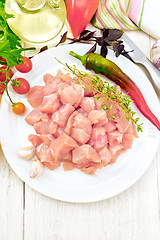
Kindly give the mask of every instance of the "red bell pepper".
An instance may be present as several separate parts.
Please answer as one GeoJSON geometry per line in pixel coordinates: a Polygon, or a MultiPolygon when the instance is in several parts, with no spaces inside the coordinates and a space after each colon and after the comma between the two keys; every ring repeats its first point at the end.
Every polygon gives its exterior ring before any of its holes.
{"type": "Polygon", "coordinates": [[[98,6],[100,0],[65,0],[66,7],[67,11],[67,19],[69,24],[74,38],[76,38],[81,32],[85,30],[86,27],[92,18],[98,6]]]}

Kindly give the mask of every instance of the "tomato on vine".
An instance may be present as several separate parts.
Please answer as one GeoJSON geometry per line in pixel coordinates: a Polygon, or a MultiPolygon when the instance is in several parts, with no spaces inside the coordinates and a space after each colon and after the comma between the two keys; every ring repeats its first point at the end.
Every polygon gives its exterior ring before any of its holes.
{"type": "Polygon", "coordinates": [[[0,62],[3,62],[3,65],[7,65],[6,59],[5,59],[0,56],[0,62]]]}
{"type": "Polygon", "coordinates": [[[18,65],[15,66],[18,71],[22,73],[29,73],[27,72],[31,71],[32,67],[32,63],[30,59],[29,58],[24,56],[23,58],[23,62],[18,65]]]}
{"type": "Polygon", "coordinates": [[[2,95],[5,90],[6,86],[4,83],[0,83],[0,95],[2,95]]]}
{"type": "Polygon", "coordinates": [[[16,93],[22,94],[26,94],[28,93],[30,89],[30,85],[28,81],[26,79],[22,78],[17,78],[13,80],[11,86],[12,84],[12,87],[16,93]]]}
{"type": "Polygon", "coordinates": [[[26,108],[24,104],[20,102],[16,102],[18,103],[13,103],[12,105],[12,109],[15,114],[20,115],[21,115],[25,112],[26,108]]]}
{"type": "MultiPolygon", "coordinates": [[[[5,82],[6,80],[6,70],[7,66],[3,66],[1,67],[0,68],[0,82],[5,82]]],[[[9,74],[8,72],[9,78],[12,78],[13,74],[13,72],[9,67],[9,74]]]]}

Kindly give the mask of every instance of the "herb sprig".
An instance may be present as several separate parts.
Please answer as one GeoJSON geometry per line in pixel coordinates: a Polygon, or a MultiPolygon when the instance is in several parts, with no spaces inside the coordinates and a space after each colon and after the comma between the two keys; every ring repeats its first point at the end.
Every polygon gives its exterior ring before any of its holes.
{"type": "Polygon", "coordinates": [[[131,103],[133,102],[128,95],[122,93],[119,89],[119,87],[111,86],[110,85],[108,81],[103,81],[99,76],[90,74],[90,73],[78,70],[75,65],[72,67],[67,64],[68,63],[65,64],[56,59],[57,61],[66,67],[68,67],[64,69],[74,74],[77,78],[77,84],[81,84],[85,91],[84,83],[90,86],[90,92],[91,90],[94,94],[95,99],[96,98],[103,110],[108,111],[110,111],[110,117],[113,121],[115,118],[115,114],[111,112],[112,106],[113,105],[108,103],[111,102],[119,105],[119,107],[123,110],[124,114],[124,118],[136,125],[137,129],[138,132],[142,131],[142,125],[143,123],[138,124],[139,118],[134,118],[134,115],[137,113],[133,111],[131,107],[131,103]]]}

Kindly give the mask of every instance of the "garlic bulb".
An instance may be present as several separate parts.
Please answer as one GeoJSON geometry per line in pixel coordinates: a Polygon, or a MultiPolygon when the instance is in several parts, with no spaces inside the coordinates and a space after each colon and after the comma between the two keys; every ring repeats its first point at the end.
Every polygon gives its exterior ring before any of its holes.
{"type": "Polygon", "coordinates": [[[21,158],[25,160],[30,160],[35,156],[36,150],[33,146],[29,146],[27,147],[21,148],[17,150],[17,155],[21,158]]]}
{"type": "Polygon", "coordinates": [[[30,177],[33,178],[38,176],[41,175],[42,172],[44,167],[42,163],[37,159],[34,159],[32,163],[32,165],[30,171],[30,177]]]}
{"type": "Polygon", "coordinates": [[[157,41],[156,41],[152,47],[151,52],[151,59],[154,65],[159,69],[160,69],[160,40],[159,40],[157,41]]]}

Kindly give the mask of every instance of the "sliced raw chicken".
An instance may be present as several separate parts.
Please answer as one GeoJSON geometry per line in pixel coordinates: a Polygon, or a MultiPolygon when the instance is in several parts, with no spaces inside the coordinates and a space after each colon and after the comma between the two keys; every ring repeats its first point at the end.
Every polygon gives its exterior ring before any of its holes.
{"type": "Polygon", "coordinates": [[[91,137],[89,142],[91,146],[95,148],[97,150],[106,146],[107,146],[108,140],[107,141],[107,136],[105,128],[101,127],[93,127],[92,130],[91,137]]]}
{"type": "Polygon", "coordinates": [[[57,91],[57,81],[55,80],[52,82],[46,83],[46,84],[43,88],[43,90],[44,96],[53,94],[54,93],[57,91]]]}
{"type": "Polygon", "coordinates": [[[108,122],[102,126],[106,129],[106,132],[110,132],[114,131],[117,127],[115,122],[110,120],[108,120],[108,122]]]}
{"type": "Polygon", "coordinates": [[[57,130],[58,124],[52,120],[51,121],[49,125],[49,129],[48,129],[50,134],[55,134],[57,130]]]}
{"type": "Polygon", "coordinates": [[[93,148],[88,144],[84,144],[86,145],[82,145],[77,148],[73,150],[72,151],[72,162],[80,164],[80,163],[97,162],[101,162],[101,160],[94,148],[93,148]]]}
{"type": "Polygon", "coordinates": [[[37,134],[49,134],[49,122],[39,121],[39,122],[34,124],[34,128],[37,134]]]}
{"type": "Polygon", "coordinates": [[[69,136],[65,134],[62,134],[52,142],[49,147],[52,153],[54,160],[55,161],[57,161],[63,158],[63,156],[64,156],[73,149],[77,148],[78,146],[78,144],[69,136]]]}
{"type": "Polygon", "coordinates": [[[35,148],[42,144],[43,142],[43,141],[40,136],[34,134],[30,134],[28,137],[28,139],[32,144],[35,148]]]}
{"type": "Polygon", "coordinates": [[[53,93],[53,94],[46,96],[44,96],[42,103],[40,107],[40,111],[43,112],[48,113],[52,113],[56,111],[60,105],[57,93],[53,93]]]}
{"type": "Polygon", "coordinates": [[[102,109],[103,110],[93,110],[88,114],[88,118],[89,118],[92,124],[96,124],[102,121],[104,124],[108,121],[107,117],[107,113],[102,109]]]}
{"type": "Polygon", "coordinates": [[[54,134],[54,135],[56,138],[60,136],[61,134],[65,133],[64,128],[58,126],[55,133],[54,134]]]}
{"type": "Polygon", "coordinates": [[[129,149],[133,146],[132,145],[134,139],[134,135],[130,134],[124,134],[123,137],[122,141],[122,145],[125,149],[129,149]]]}
{"type": "Polygon", "coordinates": [[[69,152],[62,157],[63,158],[59,160],[63,161],[72,161],[72,155],[71,151],[69,152]]]}
{"type": "Polygon", "coordinates": [[[103,147],[102,149],[98,150],[98,154],[100,158],[105,164],[106,166],[111,160],[112,156],[111,152],[106,148],[108,147],[103,147]]]}
{"type": "Polygon", "coordinates": [[[29,125],[33,126],[33,125],[41,120],[48,122],[49,118],[47,114],[43,113],[37,108],[33,109],[25,118],[25,120],[29,125]]]}
{"type": "Polygon", "coordinates": [[[48,145],[44,144],[43,144],[40,149],[39,154],[38,152],[38,157],[41,162],[52,162],[53,161],[53,157],[49,148],[48,145]]]}
{"type": "Polygon", "coordinates": [[[44,165],[51,170],[53,170],[57,168],[61,165],[61,162],[57,161],[58,162],[51,161],[53,162],[43,162],[44,165]]]}
{"type": "Polygon", "coordinates": [[[89,135],[82,129],[76,128],[72,128],[71,135],[71,137],[79,143],[81,144],[85,144],[90,139],[90,135],[89,135]]]}
{"type": "Polygon", "coordinates": [[[79,114],[74,117],[74,120],[73,127],[77,128],[82,129],[89,135],[90,135],[92,130],[91,121],[87,118],[83,116],[83,115],[79,113],[79,114]]]}
{"type": "Polygon", "coordinates": [[[69,171],[73,170],[76,166],[77,165],[70,161],[66,161],[62,163],[64,164],[63,165],[64,171],[69,171]]]}
{"type": "Polygon", "coordinates": [[[52,114],[52,120],[58,125],[63,128],[66,126],[67,122],[67,121],[69,117],[73,112],[75,109],[72,105],[68,104],[65,104],[60,107],[59,108],[57,111],[52,114]]]}
{"type": "Polygon", "coordinates": [[[82,99],[84,95],[84,91],[82,86],[80,85],[79,85],[72,83],[73,84],[69,86],[64,88],[61,92],[60,95],[60,99],[63,104],[69,103],[71,105],[78,107],[78,106],[82,99]]]}
{"type": "Polygon", "coordinates": [[[33,108],[36,108],[40,106],[42,102],[44,95],[43,91],[43,87],[41,86],[35,86],[31,88],[27,95],[27,99],[30,104],[33,108]]]}
{"type": "Polygon", "coordinates": [[[56,77],[51,74],[47,73],[43,75],[43,80],[45,83],[46,84],[54,83],[56,81],[56,77]]]}
{"type": "MultiPolygon", "coordinates": [[[[97,169],[101,169],[109,164],[113,164],[122,153],[131,148],[135,137],[138,137],[135,124],[125,119],[123,109],[117,104],[116,100],[112,101],[107,99],[103,94],[97,93],[90,88],[90,84],[93,84],[90,78],[79,79],[81,84],[79,84],[77,76],[73,78],[68,74],[70,73],[64,74],[59,70],[56,76],[49,74],[45,74],[43,78],[44,80],[45,86],[32,87],[28,95],[28,101],[34,108],[26,117],[25,119],[28,124],[34,127],[35,131],[38,135],[34,134],[30,134],[28,138],[34,147],[39,149],[36,154],[38,160],[51,170],[53,170],[63,164],[64,171],[68,171],[76,168],[85,173],[93,175],[97,169]],[[102,110],[102,105],[103,105],[109,109],[102,110]]],[[[117,91],[121,91],[120,87],[114,85],[114,88],[117,87],[117,91]]]]}
{"type": "Polygon", "coordinates": [[[77,110],[76,112],[75,110],[70,116],[67,122],[65,129],[65,133],[69,135],[71,134],[71,130],[73,126],[75,116],[79,115],[78,114],[77,110]]]}
{"type": "Polygon", "coordinates": [[[121,143],[122,143],[123,134],[118,131],[119,130],[115,130],[111,132],[110,132],[106,135],[108,135],[108,141],[110,146],[115,146],[120,144],[121,143]]]}
{"type": "Polygon", "coordinates": [[[41,135],[40,136],[40,137],[44,144],[48,145],[49,146],[52,141],[56,139],[55,138],[52,134],[45,134],[47,135],[43,134],[41,135]]]}
{"type": "Polygon", "coordinates": [[[84,111],[88,113],[95,109],[95,102],[93,97],[83,97],[81,101],[80,106],[84,111]]]}

